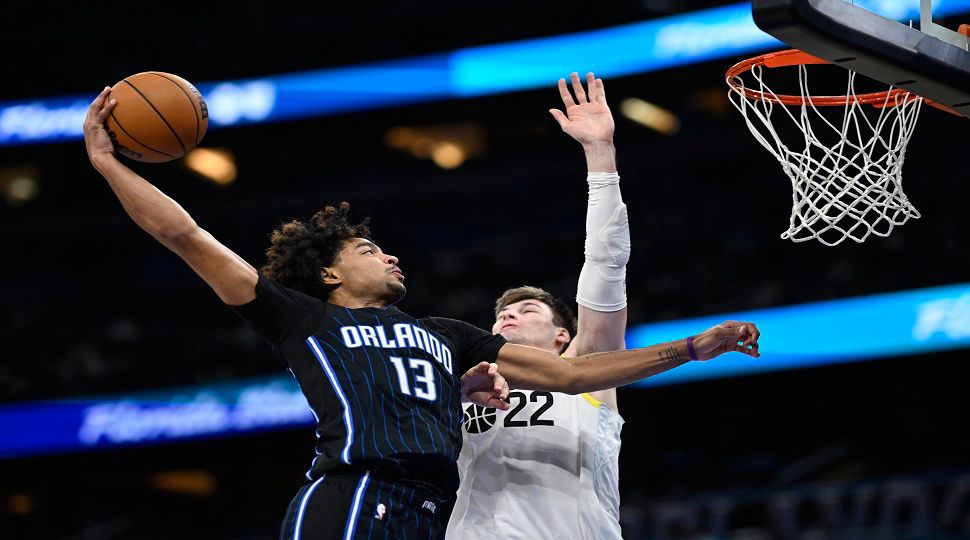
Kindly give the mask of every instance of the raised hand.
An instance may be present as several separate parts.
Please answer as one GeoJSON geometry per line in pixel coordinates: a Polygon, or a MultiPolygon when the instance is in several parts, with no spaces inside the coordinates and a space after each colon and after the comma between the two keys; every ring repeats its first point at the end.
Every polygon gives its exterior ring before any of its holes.
{"type": "Polygon", "coordinates": [[[694,337],[693,343],[698,360],[709,360],[727,352],[739,352],[755,358],[760,358],[758,339],[761,333],[753,323],[736,321],[726,321],[701,333],[694,337]]]}
{"type": "Polygon", "coordinates": [[[504,410],[509,410],[509,404],[505,401],[508,397],[509,389],[507,382],[498,372],[498,367],[496,363],[480,362],[478,365],[468,370],[461,378],[462,386],[462,401],[468,401],[484,407],[489,407],[504,410]]]}
{"type": "Polygon", "coordinates": [[[602,80],[596,78],[591,71],[586,76],[588,92],[584,89],[578,74],[574,72],[570,75],[571,84],[575,97],[571,94],[563,77],[558,82],[559,91],[565,106],[565,113],[557,109],[550,109],[550,112],[559,124],[564,132],[568,134],[583,145],[598,143],[612,143],[614,130],[614,120],[606,101],[604,85],[602,80]]]}
{"type": "Polygon", "coordinates": [[[84,137],[86,148],[89,158],[93,161],[98,157],[105,155],[110,155],[114,154],[114,148],[105,126],[105,122],[116,104],[115,100],[109,99],[111,90],[106,86],[90,106],[83,124],[84,137]]]}

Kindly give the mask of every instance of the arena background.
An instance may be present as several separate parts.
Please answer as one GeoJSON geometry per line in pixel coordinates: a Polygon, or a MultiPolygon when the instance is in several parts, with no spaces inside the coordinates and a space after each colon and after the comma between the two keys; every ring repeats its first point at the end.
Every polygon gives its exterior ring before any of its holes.
{"type": "MultiPolygon", "coordinates": [[[[219,186],[176,164],[133,166],[187,209],[202,226],[253,264],[261,265],[269,231],[284,218],[308,216],[323,205],[348,200],[357,218],[372,216],[376,240],[402,261],[409,292],[400,307],[415,315],[442,314],[489,328],[493,299],[507,287],[533,283],[571,300],[582,261],[585,165],[580,147],[561,132],[546,110],[561,105],[552,79],[539,88],[211,130],[202,146],[230,150],[239,172],[234,182],[219,186]],[[400,137],[452,143],[466,156],[452,169],[411,153],[400,137]]],[[[890,349],[867,360],[620,390],[620,409],[626,420],[621,458],[622,522],[626,538],[969,538],[970,529],[970,433],[965,340],[948,350],[900,355],[890,349]]],[[[967,121],[925,110],[907,155],[904,187],[923,217],[881,238],[829,248],[810,242],[795,245],[778,237],[788,224],[792,187],[773,158],[758,145],[727,100],[723,71],[748,53],[644,73],[603,76],[617,123],[616,140],[624,198],[629,205],[634,253],[628,271],[630,326],[967,282],[967,121]],[[645,100],[673,113],[680,127],[661,134],[622,115],[618,104],[629,97],[645,100]]],[[[0,146],[3,315],[0,397],[7,412],[42,400],[89,399],[248,381],[282,374],[281,362],[181,262],[129,221],[75,139],[57,143],[0,146]]],[[[612,27],[728,5],[717,0],[494,3],[426,1],[290,5],[251,0],[229,4],[165,3],[148,5],[4,6],[2,102],[93,93],[127,75],[144,70],[172,71],[194,82],[242,79],[445,52],[470,47],[612,27]]],[[[80,539],[145,538],[275,538],[282,515],[312,456],[313,429],[306,426],[82,451],[48,451],[0,458],[0,537],[80,539]]],[[[854,324],[829,324],[823,316],[794,334],[798,345],[841,343],[863,332],[878,342],[890,321],[862,317],[854,324]]],[[[8,447],[59,428],[39,421],[0,425],[0,438],[8,447]]],[[[970,300],[963,296],[947,314],[947,331],[959,341],[970,335],[970,300]]],[[[771,366],[773,341],[766,331],[760,365],[771,366]]]]}

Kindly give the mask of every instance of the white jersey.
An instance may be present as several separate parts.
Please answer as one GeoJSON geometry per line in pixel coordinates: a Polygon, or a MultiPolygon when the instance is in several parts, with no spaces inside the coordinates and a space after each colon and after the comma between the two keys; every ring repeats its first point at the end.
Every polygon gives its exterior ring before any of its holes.
{"type": "Polygon", "coordinates": [[[516,390],[509,393],[510,410],[504,411],[472,405],[466,405],[462,449],[458,462],[461,480],[456,503],[446,531],[448,540],[471,539],[621,539],[619,521],[618,460],[623,420],[620,415],[588,394],[574,395],[549,392],[516,390]]]}

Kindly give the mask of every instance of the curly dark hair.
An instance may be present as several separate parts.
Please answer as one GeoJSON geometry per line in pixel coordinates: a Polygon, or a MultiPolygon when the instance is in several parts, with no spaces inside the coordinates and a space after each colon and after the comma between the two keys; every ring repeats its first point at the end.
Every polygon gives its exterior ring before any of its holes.
{"type": "Polygon", "coordinates": [[[373,241],[368,225],[370,217],[353,226],[348,220],[349,203],[341,202],[338,207],[328,206],[313,215],[309,221],[293,219],[284,223],[271,234],[271,246],[266,250],[267,262],[261,270],[266,277],[276,283],[322,299],[327,300],[333,288],[324,284],[321,278],[321,269],[335,263],[344,244],[349,239],[359,237],[373,241]]]}

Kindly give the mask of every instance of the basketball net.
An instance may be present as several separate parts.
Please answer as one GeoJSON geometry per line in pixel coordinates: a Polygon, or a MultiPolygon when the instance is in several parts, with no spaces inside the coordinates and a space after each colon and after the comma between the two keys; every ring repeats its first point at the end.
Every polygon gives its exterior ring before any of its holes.
{"type": "Polygon", "coordinates": [[[761,57],[737,65],[728,72],[729,97],[756,139],[781,163],[784,173],[790,178],[793,190],[790,225],[780,238],[801,242],[815,239],[829,247],[849,239],[862,243],[872,234],[886,238],[894,228],[920,216],[903,191],[901,173],[907,145],[914,131],[923,101],[919,96],[897,88],[881,93],[857,95],[855,88],[856,73],[849,70],[845,96],[812,97],[809,90],[807,64],[828,63],[797,51],[782,51],[790,55],[798,54],[804,63],[782,61],[775,66],[797,65],[800,96],[778,95],[765,83],[763,69],[775,67],[761,57]],[[754,83],[748,87],[740,75],[748,70],[754,83]],[[802,135],[785,128],[792,123],[802,135]],[[823,116],[821,108],[831,113],[823,116]]]}

